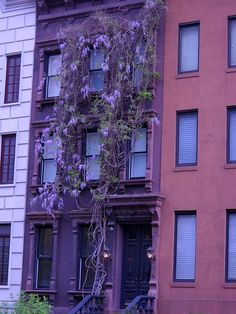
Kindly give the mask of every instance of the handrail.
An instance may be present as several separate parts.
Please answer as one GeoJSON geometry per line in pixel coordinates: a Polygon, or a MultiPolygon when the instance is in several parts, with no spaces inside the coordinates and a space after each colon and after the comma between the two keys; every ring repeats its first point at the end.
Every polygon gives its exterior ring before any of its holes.
{"type": "Polygon", "coordinates": [[[70,311],[69,314],[103,314],[103,302],[104,296],[98,295],[87,295],[84,299],[70,311]]]}
{"type": "Polygon", "coordinates": [[[154,312],[154,301],[155,297],[144,295],[138,295],[140,296],[136,296],[133,300],[126,308],[124,312],[126,314],[153,314],[154,312]]]}

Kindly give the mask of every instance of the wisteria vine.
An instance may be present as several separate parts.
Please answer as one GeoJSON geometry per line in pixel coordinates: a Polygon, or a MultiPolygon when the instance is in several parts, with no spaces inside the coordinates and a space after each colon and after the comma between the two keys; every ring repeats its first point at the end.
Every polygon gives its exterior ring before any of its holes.
{"type": "Polygon", "coordinates": [[[91,218],[89,232],[93,253],[87,260],[87,267],[96,269],[92,293],[97,294],[101,292],[106,275],[103,258],[101,253],[106,245],[106,220],[105,207],[110,195],[116,193],[119,183],[119,171],[129,157],[124,150],[125,141],[130,140],[130,134],[135,134],[144,123],[158,123],[157,116],[150,118],[145,112],[145,102],[153,99],[154,95],[153,83],[160,77],[155,68],[157,60],[156,53],[157,31],[162,10],[165,6],[162,0],[147,0],[137,16],[133,19],[117,14],[111,14],[104,12],[97,12],[91,15],[79,25],[69,27],[61,31],[59,35],[59,46],[62,56],[62,64],[60,76],[61,82],[61,91],[58,99],[54,106],[53,115],[49,121],[49,125],[43,132],[41,140],[36,148],[43,154],[43,145],[50,140],[52,133],[57,143],[57,155],[58,175],[55,183],[45,183],[39,190],[37,198],[41,200],[42,207],[50,213],[63,209],[63,195],[68,194],[73,197],[79,210],[86,210],[90,212],[91,218]],[[100,171],[100,179],[92,186],[86,174],[86,159],[79,153],[78,144],[78,137],[87,130],[95,127],[100,135],[99,159],[100,171]],[[104,81],[104,88],[99,92],[95,93],[91,87],[91,78],[89,74],[89,64],[91,55],[99,49],[103,49],[104,53],[104,59],[102,63],[102,70],[104,81]],[[88,190],[92,198],[87,206],[83,202],[83,192],[88,190]]]}

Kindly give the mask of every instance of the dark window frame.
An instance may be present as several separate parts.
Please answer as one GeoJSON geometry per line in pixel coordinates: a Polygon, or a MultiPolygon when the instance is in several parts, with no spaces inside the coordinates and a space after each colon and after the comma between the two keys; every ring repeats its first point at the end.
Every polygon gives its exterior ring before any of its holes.
{"type": "MultiPolygon", "coordinates": [[[[195,262],[195,268],[194,279],[176,279],[176,266],[177,248],[177,216],[180,215],[195,215],[196,219],[196,232],[197,230],[197,212],[195,211],[175,211],[174,235],[174,250],[173,259],[174,257],[173,264],[173,282],[188,282],[192,283],[196,282],[196,253],[195,255],[195,259],[194,264],[195,262]]],[[[196,242],[195,244],[195,253],[196,251],[196,242]]],[[[197,231],[196,234],[197,236],[197,231]]]]}
{"type": "MultiPolygon", "coordinates": [[[[146,130],[146,150],[144,151],[136,152],[132,153],[132,140],[131,138],[128,140],[127,147],[128,152],[130,155],[128,159],[126,173],[127,180],[134,180],[145,179],[146,176],[142,177],[133,177],[131,176],[132,162],[132,157],[135,155],[146,153],[146,169],[147,167],[148,146],[148,130],[146,125],[142,127],[141,128],[141,129],[145,128],[146,130]]],[[[132,137],[132,134],[131,135],[132,137]]]]}
{"type": "Polygon", "coordinates": [[[236,17],[235,15],[233,16],[229,16],[228,19],[228,67],[231,68],[235,68],[236,66],[236,64],[234,65],[231,64],[231,21],[234,20],[235,20],[236,23],[236,17]]]}
{"type": "Polygon", "coordinates": [[[38,284],[39,278],[39,264],[40,260],[45,259],[50,259],[51,261],[51,270],[52,272],[53,253],[53,226],[50,224],[45,224],[41,225],[36,225],[37,230],[36,235],[35,244],[36,242],[35,251],[35,264],[34,279],[34,283],[35,289],[40,290],[49,290],[50,288],[50,284],[51,274],[49,280],[49,285],[47,286],[39,286],[39,282],[38,284]],[[49,228],[52,230],[52,240],[51,238],[52,244],[51,243],[52,246],[51,255],[49,255],[39,256],[39,246],[40,230],[46,229],[49,228]]]}
{"type": "Polygon", "coordinates": [[[182,167],[197,166],[198,162],[198,109],[190,109],[192,110],[188,110],[178,111],[176,113],[176,151],[175,166],[178,167],[182,167]],[[190,113],[196,113],[197,119],[196,123],[197,121],[196,139],[196,162],[194,163],[180,163],[178,162],[179,156],[179,116],[182,114],[187,114],[190,113]]]}
{"type": "Polygon", "coordinates": [[[1,139],[1,151],[0,170],[0,183],[1,185],[10,184],[14,184],[15,167],[16,151],[16,134],[14,133],[10,133],[12,134],[2,134],[1,139]],[[7,174],[7,178],[6,182],[4,182],[3,177],[3,173],[2,173],[4,157],[5,149],[4,142],[7,137],[10,138],[10,144],[8,150],[8,155],[7,174]],[[14,146],[14,158],[13,169],[10,168],[10,151],[12,146],[14,146]],[[13,173],[12,178],[10,178],[10,171],[11,169],[13,173]],[[13,138],[14,140],[14,145],[11,145],[13,138]]]}
{"type": "Polygon", "coordinates": [[[2,226],[6,226],[9,228],[9,232],[4,232],[6,233],[0,232],[0,238],[3,238],[5,243],[6,238],[7,239],[9,239],[9,244],[8,248],[7,245],[4,245],[2,249],[3,250],[2,255],[3,261],[5,256],[5,254],[4,256],[6,246],[8,251],[7,269],[7,273],[5,274],[4,273],[4,264],[2,261],[2,266],[0,270],[0,285],[2,286],[6,286],[8,285],[9,273],[9,265],[10,257],[11,233],[11,224],[9,223],[3,223],[5,224],[0,224],[0,228],[2,226]],[[4,280],[4,275],[7,275],[6,276],[6,280],[4,280]]]}
{"type": "Polygon", "coordinates": [[[228,106],[227,109],[227,129],[226,133],[227,137],[226,144],[227,145],[226,150],[226,160],[227,164],[235,164],[236,162],[236,158],[235,160],[231,160],[230,157],[230,112],[235,111],[236,113],[236,106],[228,106]]]}
{"type": "Polygon", "coordinates": [[[45,76],[46,76],[44,88],[44,99],[54,99],[55,97],[59,97],[59,95],[57,96],[48,96],[48,92],[49,80],[52,78],[56,77],[58,75],[53,75],[49,76],[48,74],[49,68],[49,62],[50,56],[52,56],[61,55],[60,51],[56,50],[52,52],[46,54],[45,71],[45,76]]]}
{"type": "Polygon", "coordinates": [[[184,23],[180,23],[178,26],[178,60],[177,73],[180,74],[194,73],[199,72],[200,54],[200,21],[194,21],[192,22],[184,23]],[[181,50],[182,44],[182,38],[181,29],[188,27],[190,27],[191,26],[198,26],[198,63],[197,68],[198,69],[194,70],[181,71],[181,62],[182,48],[181,50]]]}
{"type": "Polygon", "coordinates": [[[19,53],[17,54],[11,55],[7,55],[6,68],[5,90],[4,97],[4,103],[7,104],[18,103],[19,101],[20,93],[20,89],[21,71],[21,54],[19,53]],[[11,59],[13,59],[15,60],[14,71],[13,77],[13,83],[11,84],[9,84],[9,79],[10,75],[9,74],[10,68],[10,64],[9,64],[11,59]],[[11,93],[9,93],[9,85],[12,85],[13,87],[13,92],[11,93]],[[17,92],[14,92],[15,85],[18,85],[18,89],[17,92]],[[19,57],[20,61],[20,65],[16,65],[16,62],[19,57]],[[12,94],[12,99],[10,100],[8,100],[9,94],[12,94]],[[16,74],[16,69],[19,68],[19,75],[16,74]],[[16,82],[16,76],[19,76],[19,78],[16,82]],[[15,95],[16,93],[16,97],[15,99],[15,95]]]}
{"type": "Polygon", "coordinates": [[[229,244],[229,218],[231,214],[235,214],[236,216],[236,210],[232,209],[228,209],[230,210],[226,210],[226,243],[225,260],[225,282],[228,283],[236,283],[236,279],[234,280],[229,280],[228,277],[228,262],[229,244]]]}

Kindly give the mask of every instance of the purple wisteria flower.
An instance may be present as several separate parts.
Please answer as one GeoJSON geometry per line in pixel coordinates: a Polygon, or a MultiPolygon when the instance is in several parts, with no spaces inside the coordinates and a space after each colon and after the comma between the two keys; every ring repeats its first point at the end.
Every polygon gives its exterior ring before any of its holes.
{"type": "Polygon", "coordinates": [[[73,72],[77,71],[77,65],[74,63],[73,62],[70,66],[70,67],[73,72]]]}
{"type": "Polygon", "coordinates": [[[66,43],[64,42],[62,43],[61,44],[60,42],[59,47],[61,51],[65,49],[66,45],[66,43]]]}
{"type": "Polygon", "coordinates": [[[131,21],[129,24],[129,25],[131,29],[131,30],[135,30],[139,28],[140,26],[140,22],[136,21],[131,21]]]}
{"type": "Polygon", "coordinates": [[[152,9],[156,6],[157,2],[154,0],[147,0],[145,6],[146,9],[152,9]]]}
{"type": "Polygon", "coordinates": [[[84,190],[86,187],[87,186],[86,183],[82,182],[81,181],[80,188],[82,190],[84,190]]]}
{"type": "Polygon", "coordinates": [[[91,91],[91,89],[89,85],[87,83],[85,86],[81,88],[81,92],[83,96],[84,99],[88,97],[91,91]]]}
{"type": "Polygon", "coordinates": [[[93,46],[94,49],[96,49],[102,46],[103,46],[107,49],[109,49],[111,46],[108,36],[104,34],[100,34],[102,35],[98,35],[95,40],[95,42],[93,46]]]}

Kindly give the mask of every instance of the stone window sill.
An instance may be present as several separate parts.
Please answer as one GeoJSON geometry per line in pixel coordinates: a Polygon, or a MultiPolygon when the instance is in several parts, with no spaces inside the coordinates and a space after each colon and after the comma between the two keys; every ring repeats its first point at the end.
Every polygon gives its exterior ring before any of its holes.
{"type": "Polygon", "coordinates": [[[196,283],[194,282],[173,282],[169,285],[173,288],[194,288],[196,287],[196,283]]]}
{"type": "Polygon", "coordinates": [[[181,166],[177,167],[174,167],[173,170],[175,172],[192,171],[196,171],[198,170],[198,166],[181,166]]]}
{"type": "Polygon", "coordinates": [[[20,102],[15,102],[17,103],[5,103],[1,105],[1,107],[5,107],[18,106],[20,105],[20,102]]]}
{"type": "Polygon", "coordinates": [[[230,283],[229,281],[228,283],[224,283],[223,286],[223,288],[228,289],[236,289],[236,283],[234,282],[230,283]]]}
{"type": "Polygon", "coordinates": [[[228,73],[235,73],[236,71],[236,67],[229,67],[227,68],[226,68],[225,72],[228,73]]]}
{"type": "Polygon", "coordinates": [[[176,75],[175,77],[176,79],[180,79],[189,78],[198,77],[200,76],[199,72],[190,72],[186,73],[181,73],[176,75]]]}
{"type": "Polygon", "coordinates": [[[224,167],[226,169],[236,169],[236,163],[228,163],[230,164],[225,164],[224,167]]]}

